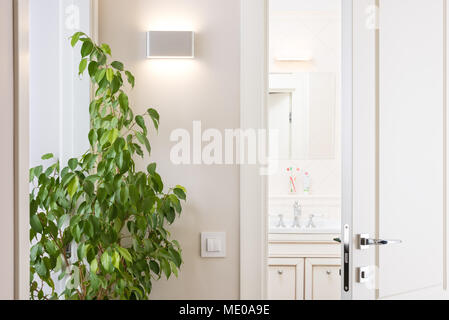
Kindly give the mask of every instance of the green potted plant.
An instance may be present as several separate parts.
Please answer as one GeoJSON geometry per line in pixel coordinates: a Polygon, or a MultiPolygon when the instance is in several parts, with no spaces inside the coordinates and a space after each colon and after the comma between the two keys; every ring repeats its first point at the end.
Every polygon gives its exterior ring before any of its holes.
{"type": "MultiPolygon", "coordinates": [[[[78,31],[70,38],[73,47],[80,42],[82,59],[79,65],[79,75],[87,71],[95,88],[95,93],[90,105],[91,129],[88,135],[90,149],[79,158],[69,159],[67,167],[61,168],[58,160],[46,169],[41,166],[30,169],[30,182],[33,186],[30,196],[30,239],[32,243],[30,258],[31,286],[31,299],[65,299],[88,300],[123,299],[149,299],[153,280],[178,274],[182,261],[180,244],[171,238],[166,226],[173,223],[182,210],[181,201],[186,199],[186,191],[181,185],[164,192],[164,185],[154,162],[148,165],[146,172],[137,172],[134,160],[137,155],[143,158],[145,152],[151,153],[146,119],[158,130],[160,118],[158,112],[150,107],[144,115],[134,115],[125,90],[125,81],[133,88],[136,81],[132,73],[124,69],[123,63],[116,61],[110,63],[111,49],[107,44],[98,45],[84,33],[78,31]],[[55,287],[56,278],[65,284],[63,292],[58,293],[55,287]]],[[[48,160],[53,159],[53,154],[46,154],[41,159],[48,160]]]]}

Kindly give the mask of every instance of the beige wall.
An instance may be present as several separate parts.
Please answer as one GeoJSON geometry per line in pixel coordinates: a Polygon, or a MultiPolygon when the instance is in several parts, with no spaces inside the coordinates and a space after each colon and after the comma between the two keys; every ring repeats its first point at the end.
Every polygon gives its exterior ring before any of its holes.
{"type": "MultiPolygon", "coordinates": [[[[171,228],[174,237],[181,242],[185,261],[179,279],[158,282],[154,287],[152,299],[239,299],[239,170],[237,166],[173,166],[169,160],[170,149],[173,144],[169,140],[170,132],[177,128],[185,128],[191,131],[193,120],[201,120],[204,128],[239,128],[240,30],[240,0],[135,0],[131,1],[115,0],[99,0],[99,40],[111,45],[114,58],[123,61],[136,75],[137,85],[130,97],[136,111],[143,113],[150,106],[156,107],[161,115],[161,127],[158,137],[150,136],[153,146],[152,160],[158,163],[160,172],[167,186],[182,184],[188,189],[188,201],[181,219],[171,228]],[[197,33],[196,50],[196,60],[145,60],[145,32],[151,29],[167,30],[174,29],[191,29],[197,33]],[[200,259],[200,235],[202,231],[227,231],[227,259],[200,259]]],[[[151,159],[139,161],[140,169],[144,169],[151,159]]]]}
{"type": "Polygon", "coordinates": [[[2,154],[0,158],[0,175],[1,179],[0,188],[0,201],[1,205],[0,218],[0,250],[2,257],[0,264],[0,300],[5,299],[13,299],[14,295],[14,215],[13,188],[14,184],[13,151],[13,123],[14,121],[13,110],[13,15],[12,0],[4,0],[0,2],[0,39],[2,39],[2,44],[0,47],[0,96],[2,100],[1,106],[2,114],[0,118],[0,146],[2,154]]]}

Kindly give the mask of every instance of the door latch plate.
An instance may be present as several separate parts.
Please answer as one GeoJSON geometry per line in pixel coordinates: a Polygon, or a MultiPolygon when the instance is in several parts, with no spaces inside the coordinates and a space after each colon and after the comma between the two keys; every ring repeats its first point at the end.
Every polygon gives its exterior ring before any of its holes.
{"type": "Polygon", "coordinates": [[[370,268],[368,267],[360,267],[359,269],[358,267],[357,277],[357,282],[360,283],[366,283],[370,281],[370,268]]]}

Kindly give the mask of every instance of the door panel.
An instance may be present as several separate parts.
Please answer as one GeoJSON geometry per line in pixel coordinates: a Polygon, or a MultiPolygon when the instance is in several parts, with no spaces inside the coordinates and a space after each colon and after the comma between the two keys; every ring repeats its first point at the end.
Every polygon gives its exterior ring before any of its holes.
{"type": "Polygon", "coordinates": [[[444,107],[443,100],[443,0],[383,0],[380,5],[379,78],[380,89],[379,150],[379,236],[384,239],[403,239],[403,244],[379,248],[379,298],[386,297],[434,286],[441,285],[443,280],[443,203],[444,199],[443,186],[444,169],[443,164],[443,111],[444,107]]]}
{"type": "Polygon", "coordinates": [[[446,125],[446,86],[447,82],[446,65],[447,8],[444,0],[363,0],[353,1],[353,34],[344,36],[352,41],[353,55],[352,67],[345,70],[354,74],[348,83],[352,83],[352,110],[346,106],[345,110],[353,115],[353,140],[346,139],[344,143],[352,146],[353,158],[353,214],[343,214],[343,223],[351,226],[353,241],[351,248],[351,292],[342,294],[344,298],[363,299],[419,299],[448,297],[443,288],[446,275],[445,262],[447,221],[446,216],[446,125]],[[367,250],[358,249],[357,236],[362,233],[369,233],[372,238],[385,239],[402,239],[402,244],[372,246],[367,250]],[[370,281],[361,284],[357,270],[362,267],[369,267],[372,271],[370,281]]]}
{"type": "Polygon", "coordinates": [[[443,299],[449,297],[444,289],[447,271],[447,220],[446,216],[447,188],[447,66],[447,5],[445,0],[364,0],[356,1],[346,0],[346,17],[353,18],[352,28],[347,26],[344,35],[346,45],[352,45],[352,62],[346,63],[343,80],[348,96],[344,101],[343,112],[347,127],[352,125],[352,134],[344,137],[346,164],[352,162],[353,183],[347,181],[344,203],[353,203],[343,209],[343,224],[351,225],[352,240],[350,248],[350,291],[342,293],[344,299],[443,299]],[[358,234],[369,233],[372,239],[402,239],[402,244],[372,246],[366,250],[360,250],[358,244],[358,234]],[[368,267],[370,276],[367,282],[361,281],[359,273],[361,267],[368,267]]]}

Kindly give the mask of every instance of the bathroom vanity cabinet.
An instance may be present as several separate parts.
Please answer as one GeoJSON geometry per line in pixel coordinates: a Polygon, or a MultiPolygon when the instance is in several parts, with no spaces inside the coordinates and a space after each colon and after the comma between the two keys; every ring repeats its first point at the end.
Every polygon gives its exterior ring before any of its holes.
{"type": "Polygon", "coordinates": [[[332,240],[340,236],[337,234],[269,234],[269,241],[268,282],[268,290],[267,295],[269,300],[339,300],[341,292],[341,280],[340,271],[341,265],[340,254],[340,245],[332,240]]]}

